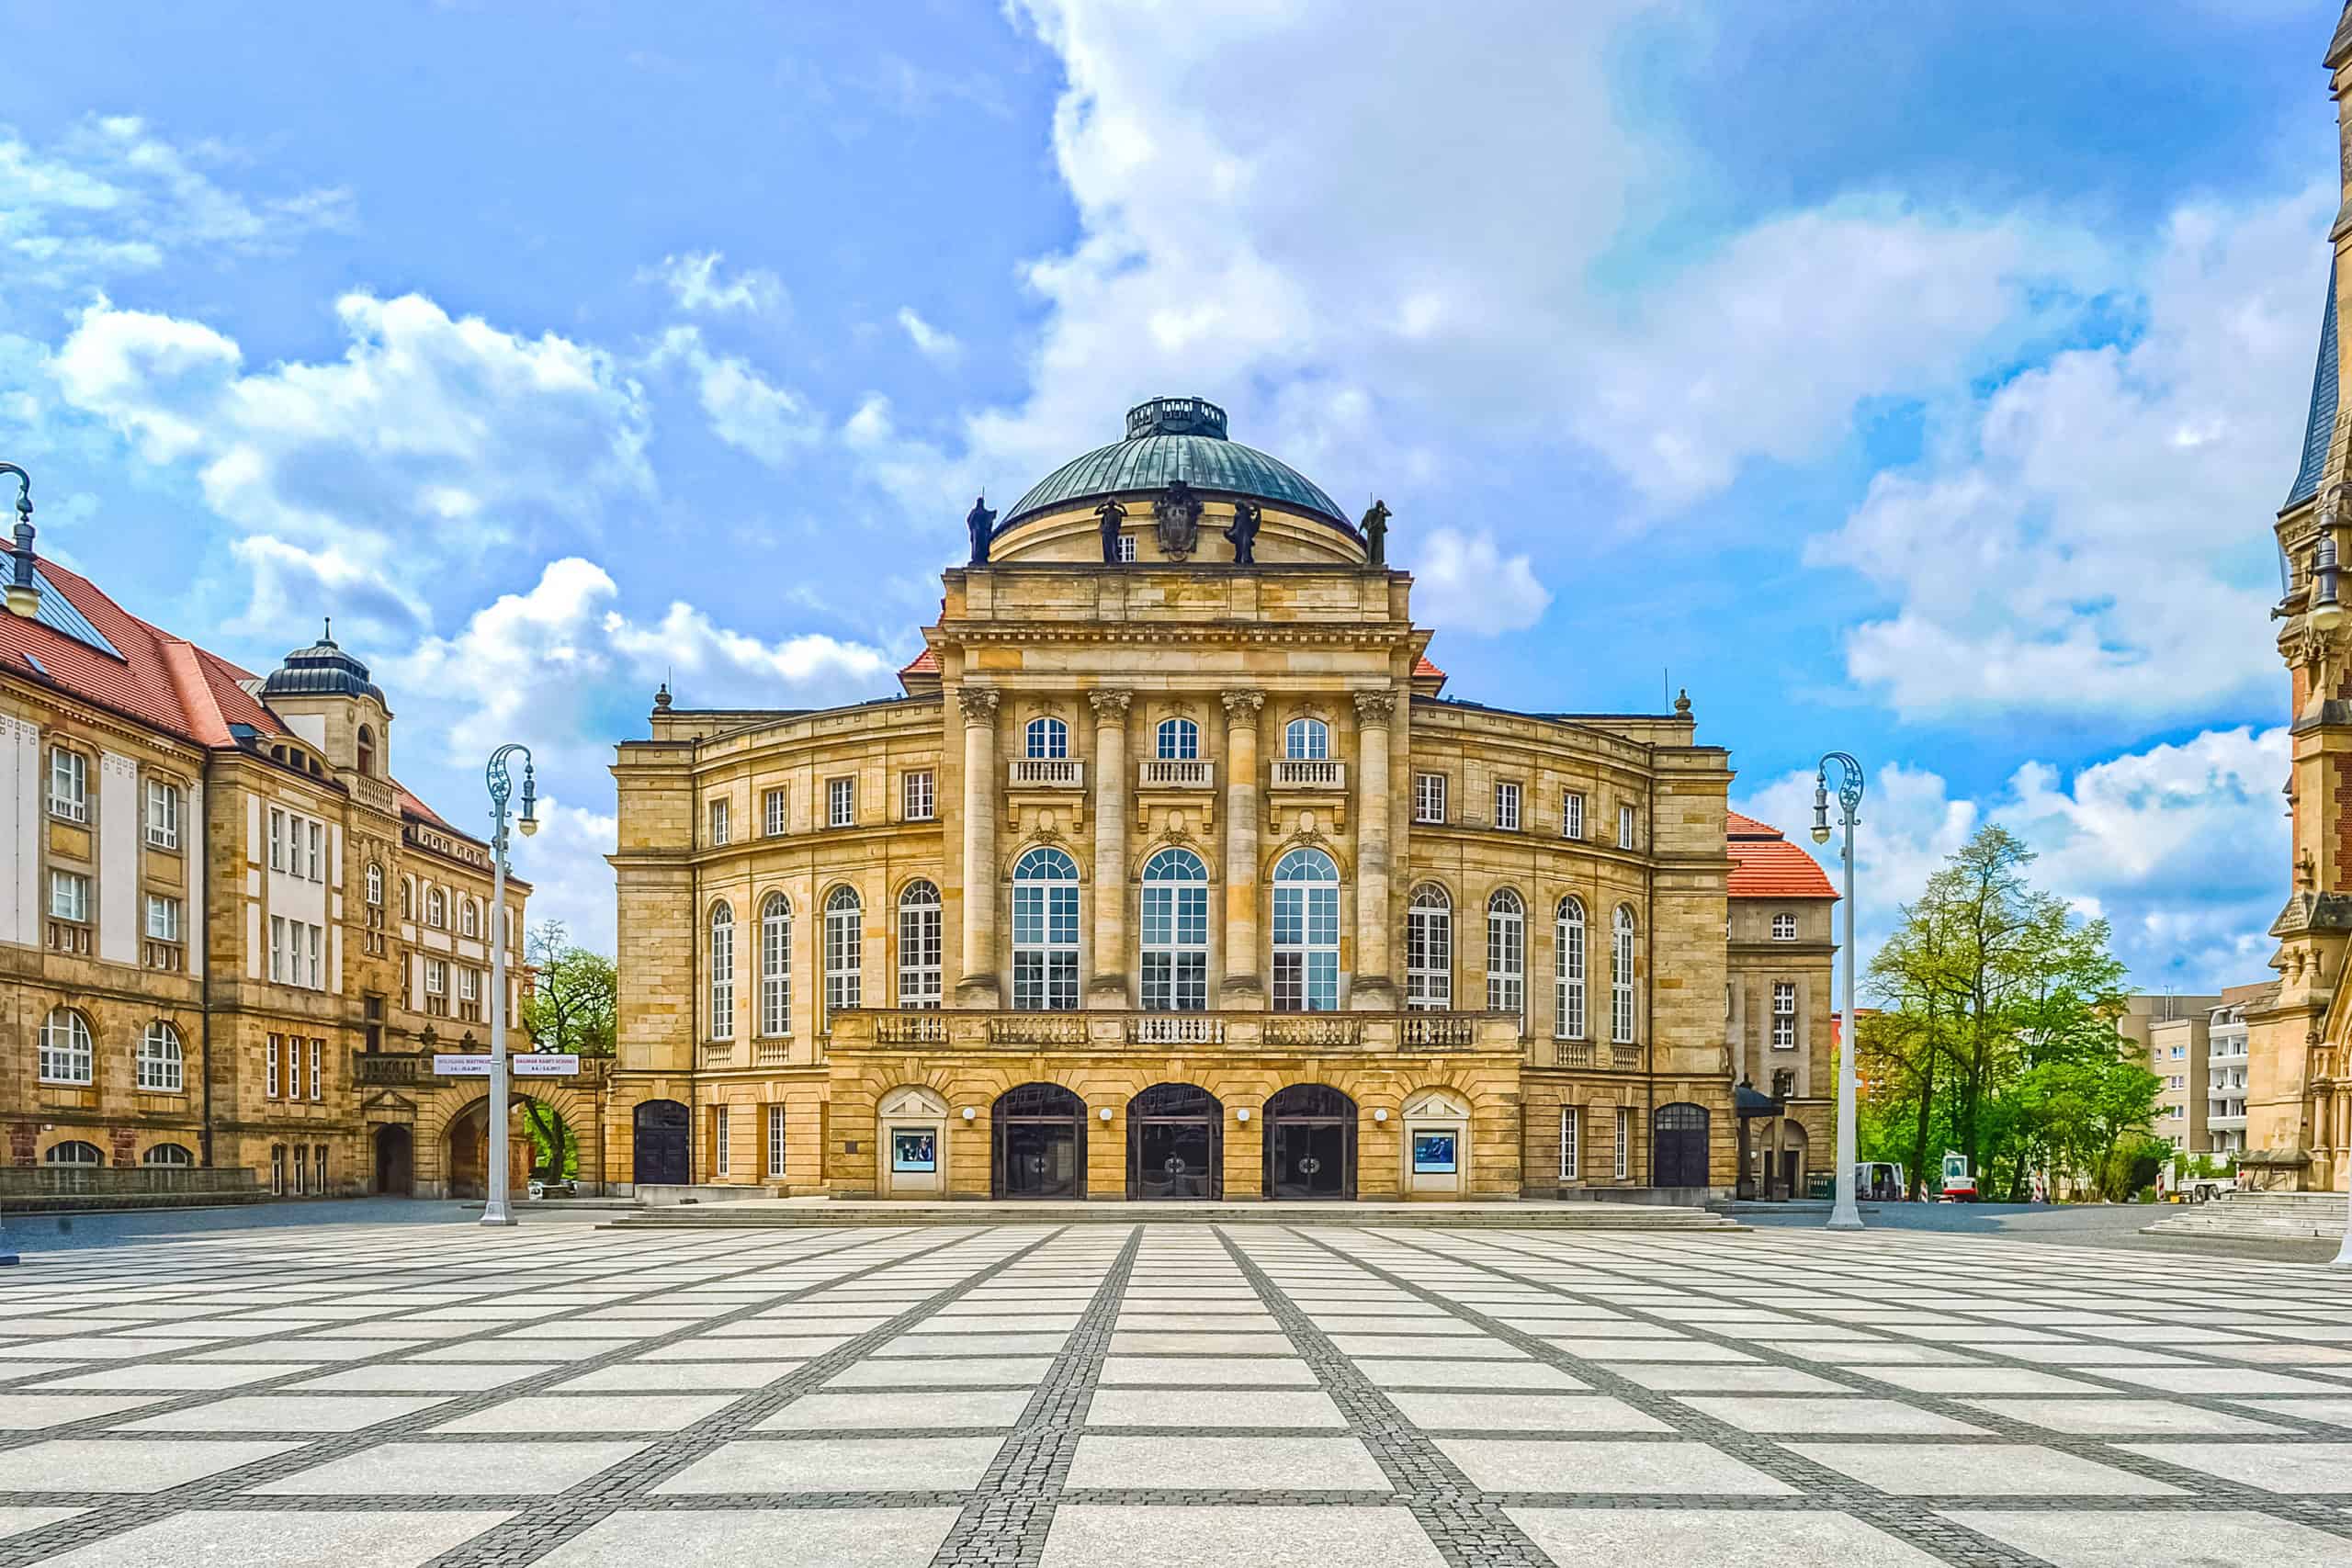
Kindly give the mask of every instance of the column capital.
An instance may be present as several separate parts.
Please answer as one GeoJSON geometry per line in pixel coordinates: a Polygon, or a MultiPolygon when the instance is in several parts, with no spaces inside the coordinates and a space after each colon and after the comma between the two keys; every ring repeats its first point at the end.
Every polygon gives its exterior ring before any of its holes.
{"type": "Polygon", "coordinates": [[[967,725],[992,723],[999,707],[1000,694],[996,687],[964,685],[958,688],[957,694],[967,725]]]}
{"type": "Polygon", "coordinates": [[[1230,721],[1237,723],[1253,723],[1263,705],[1264,692],[1254,689],[1234,689],[1221,693],[1221,700],[1230,721]]]}
{"type": "Polygon", "coordinates": [[[1130,690],[1120,688],[1097,688],[1089,692],[1088,698],[1100,724],[1124,720],[1129,710],[1133,695],[1130,690]]]}
{"type": "Polygon", "coordinates": [[[1386,727],[1392,723],[1396,705],[1396,693],[1391,689],[1356,691],[1352,695],[1360,724],[1366,727],[1386,727]]]}

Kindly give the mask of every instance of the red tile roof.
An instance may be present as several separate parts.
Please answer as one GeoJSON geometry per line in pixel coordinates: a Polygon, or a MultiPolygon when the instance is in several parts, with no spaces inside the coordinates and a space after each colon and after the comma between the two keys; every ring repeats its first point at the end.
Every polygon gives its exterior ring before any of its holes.
{"type": "Polygon", "coordinates": [[[38,679],[110,710],[209,747],[234,744],[228,725],[241,722],[267,736],[287,732],[280,721],[238,683],[254,677],[232,662],[129,614],[86,579],[45,558],[39,562],[41,577],[123,655],[119,659],[38,621],[0,614],[0,668],[38,679]]]}
{"type": "Polygon", "coordinates": [[[915,673],[938,673],[939,668],[934,650],[927,647],[924,650],[898,672],[901,675],[915,673]]]}
{"type": "Polygon", "coordinates": [[[1835,898],[1838,897],[1819,863],[1800,847],[1786,840],[1780,829],[1736,812],[1726,812],[1727,850],[1735,863],[1729,877],[1728,896],[1733,898],[1835,898]]]}
{"type": "Polygon", "coordinates": [[[1442,680],[1445,678],[1445,672],[1428,659],[1426,655],[1421,655],[1413,672],[1413,678],[1436,678],[1442,680]]]}

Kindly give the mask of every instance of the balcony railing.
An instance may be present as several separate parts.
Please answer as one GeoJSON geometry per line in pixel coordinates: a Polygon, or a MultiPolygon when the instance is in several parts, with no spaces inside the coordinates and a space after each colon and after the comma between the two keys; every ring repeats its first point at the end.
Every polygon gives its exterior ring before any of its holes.
{"type": "Polygon", "coordinates": [[[1473,1012],[1334,1012],[1294,1013],[1230,1010],[1179,1012],[1114,1009],[1046,1012],[1004,1010],[910,1012],[876,1009],[834,1013],[828,1043],[830,1052],[918,1047],[962,1053],[1004,1048],[1092,1053],[1114,1056],[1145,1048],[1210,1053],[1357,1051],[1373,1055],[1467,1049],[1516,1055],[1522,1050],[1520,1021],[1510,1014],[1473,1012]]]}
{"type": "Polygon", "coordinates": [[[1150,1045],[1223,1045],[1226,1037],[1223,1020],[1211,1015],[1193,1013],[1138,1015],[1131,1019],[1128,1036],[1133,1043],[1150,1045]]]}
{"type": "Polygon", "coordinates": [[[1272,784],[1275,790],[1307,790],[1322,792],[1344,791],[1346,784],[1346,767],[1343,761],[1328,760],[1281,759],[1272,763],[1272,784]]]}
{"type": "Polygon", "coordinates": [[[185,967],[185,950],[180,943],[142,938],[142,962],[146,968],[164,972],[182,972],[185,967]]]}
{"type": "Polygon", "coordinates": [[[1083,787],[1084,765],[1081,761],[1071,759],[1018,759],[1010,762],[1009,782],[1012,788],[1025,789],[1079,790],[1083,787]]]}
{"type": "Polygon", "coordinates": [[[1138,767],[1138,789],[1182,789],[1202,790],[1214,788],[1215,763],[1204,760],[1153,760],[1143,761],[1138,767]]]}
{"type": "Polygon", "coordinates": [[[1476,1015],[1453,1014],[1413,1010],[1404,1016],[1403,1043],[1408,1048],[1430,1049],[1460,1049],[1475,1045],[1476,1036],[1476,1015]]]}
{"type": "Polygon", "coordinates": [[[948,1032],[944,1017],[936,1011],[899,1011],[877,1016],[873,1035],[877,1043],[896,1045],[943,1044],[948,1042],[948,1032]]]}
{"type": "Polygon", "coordinates": [[[753,1066],[767,1066],[789,1065],[791,1041],[787,1039],[760,1039],[753,1043],[753,1066]]]}
{"type": "Polygon", "coordinates": [[[92,947],[91,929],[87,924],[53,919],[47,921],[47,944],[51,950],[76,955],[88,955],[92,947]]]}
{"type": "Polygon", "coordinates": [[[699,1055],[701,1066],[705,1068],[727,1068],[736,1066],[737,1047],[734,1042],[709,1042],[703,1044],[699,1055]]]}

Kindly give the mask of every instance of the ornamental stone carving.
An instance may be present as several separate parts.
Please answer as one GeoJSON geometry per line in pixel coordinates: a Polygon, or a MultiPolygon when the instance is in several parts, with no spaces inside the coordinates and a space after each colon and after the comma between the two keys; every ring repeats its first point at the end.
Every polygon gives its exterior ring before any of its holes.
{"type": "Polygon", "coordinates": [[[1133,694],[1128,689],[1099,688],[1089,693],[1089,700],[1099,721],[1123,720],[1128,713],[1133,694]]]}
{"type": "Polygon", "coordinates": [[[998,711],[1001,694],[993,687],[966,685],[958,688],[958,697],[967,724],[981,724],[992,722],[998,711]]]}
{"type": "Polygon", "coordinates": [[[1253,722],[1264,704],[1264,693],[1259,690],[1237,689],[1222,693],[1222,701],[1229,719],[1238,722],[1253,722]]]}
{"type": "Polygon", "coordinates": [[[1360,724],[1369,727],[1385,727],[1392,724],[1396,703],[1395,692],[1388,690],[1367,690],[1354,693],[1353,698],[1360,724]]]}

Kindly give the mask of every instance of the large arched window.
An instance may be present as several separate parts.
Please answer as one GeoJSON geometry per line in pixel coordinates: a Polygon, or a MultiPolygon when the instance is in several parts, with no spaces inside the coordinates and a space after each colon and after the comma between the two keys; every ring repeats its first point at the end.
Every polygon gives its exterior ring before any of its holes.
{"type": "Polygon", "coordinates": [[[1057,849],[1042,845],[1025,852],[1015,866],[1013,883],[1013,1007],[1035,1010],[1075,1010],[1079,1001],[1078,966],[1079,904],[1078,870],[1070,856],[1057,849]]]}
{"type": "Polygon", "coordinates": [[[901,894],[899,909],[899,1006],[903,1009],[936,1010],[943,1005],[942,901],[938,888],[929,881],[919,880],[909,885],[901,894]]]}
{"type": "Polygon", "coordinates": [[[469,938],[478,937],[481,933],[481,915],[480,907],[474,899],[468,897],[460,900],[460,934],[469,938]]]}
{"type": "Polygon", "coordinates": [[[789,899],[781,893],[772,893],[764,901],[762,911],[760,1002],[760,1033],[764,1036],[783,1036],[790,1033],[790,1005],[792,913],[789,899]]]}
{"type": "Polygon", "coordinates": [[[191,1151],[184,1145],[167,1143],[153,1145],[141,1155],[141,1164],[152,1168],[188,1168],[194,1166],[194,1157],[191,1151]]]}
{"type": "Polygon", "coordinates": [[[1488,1010],[1523,1015],[1525,1001],[1525,908],[1520,896],[1509,888],[1497,890],[1489,898],[1487,914],[1487,1006],[1488,1010]]]}
{"type": "Polygon", "coordinates": [[[835,1012],[862,1007],[863,908],[856,890],[845,885],[835,887],[827,897],[824,914],[825,998],[828,1020],[835,1012]]]}
{"type": "Polygon", "coordinates": [[[1442,1010],[1452,1006],[1451,973],[1453,950],[1451,901],[1444,888],[1426,884],[1414,891],[1408,906],[1407,937],[1407,1007],[1442,1010]]]}
{"type": "Polygon", "coordinates": [[[1026,728],[1026,758],[1033,760],[1066,759],[1069,755],[1069,730],[1066,723],[1057,717],[1043,716],[1030,720],[1026,728]]]}
{"type": "Polygon", "coordinates": [[[1141,887],[1141,1006],[1150,1010],[1203,1010],[1207,1007],[1208,875],[1204,863],[1191,852],[1170,846],[1153,854],[1144,868],[1141,887]]]}
{"type": "Polygon", "coordinates": [[[1613,916],[1611,981],[1611,1038],[1614,1043],[1634,1043],[1635,1037],[1635,1010],[1634,1006],[1635,925],[1632,909],[1621,904],[1613,916]]]}
{"type": "Polygon", "coordinates": [[[370,727],[361,724],[356,732],[356,770],[362,776],[374,777],[376,773],[376,746],[374,735],[370,727]]]}
{"type": "Polygon", "coordinates": [[[1564,1039],[1584,1039],[1586,1034],[1587,981],[1586,919],[1583,906],[1576,897],[1568,897],[1561,899],[1556,911],[1555,986],[1556,991],[1555,1036],[1564,1039]]]}
{"type": "Polygon", "coordinates": [[[44,1155],[42,1163],[52,1166],[95,1168],[103,1165],[103,1157],[96,1145],[82,1141],[68,1141],[52,1145],[44,1155]]]}
{"type": "Polygon", "coordinates": [[[45,1083],[92,1084],[94,1050],[91,1032],[85,1019],[79,1012],[61,1008],[50,1011],[42,1026],[39,1054],[39,1078],[45,1083]]]}
{"type": "Polygon", "coordinates": [[[181,1038],[173,1024],[158,1019],[148,1025],[142,1036],[135,1060],[135,1083],[140,1091],[178,1093],[184,1090],[184,1052],[181,1038]]]}
{"type": "Polygon", "coordinates": [[[1333,861],[1320,851],[1300,847],[1286,853],[1274,867],[1272,900],[1273,1005],[1276,1011],[1335,1011],[1339,1004],[1339,877],[1333,861]]]}
{"type": "Polygon", "coordinates": [[[1329,753],[1329,728],[1323,721],[1309,716],[1292,719],[1285,728],[1284,756],[1287,760],[1328,760],[1329,753]]]}
{"type": "Polygon", "coordinates": [[[1157,758],[1163,761],[1192,761],[1199,758],[1199,729],[1197,724],[1190,718],[1171,717],[1160,722],[1157,729],[1157,758]]]}
{"type": "Polygon", "coordinates": [[[723,901],[714,906],[710,915],[708,960],[710,1037],[716,1040],[732,1040],[735,1029],[734,982],[734,919],[730,906],[723,901]]]}
{"type": "Polygon", "coordinates": [[[439,887],[428,887],[425,898],[425,911],[426,924],[435,929],[447,929],[446,895],[439,887]]]}

